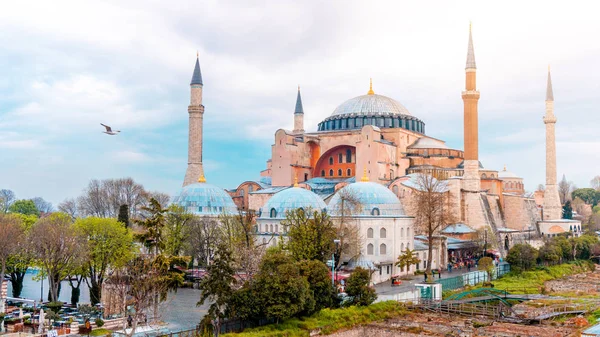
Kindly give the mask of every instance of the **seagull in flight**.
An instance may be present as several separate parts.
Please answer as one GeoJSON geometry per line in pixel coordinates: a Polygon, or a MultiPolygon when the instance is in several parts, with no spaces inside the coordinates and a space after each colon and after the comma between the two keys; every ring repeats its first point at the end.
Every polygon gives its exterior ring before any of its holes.
{"type": "Polygon", "coordinates": [[[100,123],[101,125],[105,127],[106,131],[102,132],[110,135],[116,135],[121,132],[119,130],[115,130],[113,131],[111,127],[107,125],[100,123]]]}

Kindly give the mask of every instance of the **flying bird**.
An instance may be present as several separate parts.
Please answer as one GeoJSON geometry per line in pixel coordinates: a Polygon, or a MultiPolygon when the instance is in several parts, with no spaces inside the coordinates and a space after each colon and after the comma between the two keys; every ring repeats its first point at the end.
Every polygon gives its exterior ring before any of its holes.
{"type": "Polygon", "coordinates": [[[121,132],[119,130],[115,130],[113,131],[111,127],[107,125],[100,123],[101,125],[105,127],[106,131],[102,132],[110,135],[116,135],[121,132]]]}

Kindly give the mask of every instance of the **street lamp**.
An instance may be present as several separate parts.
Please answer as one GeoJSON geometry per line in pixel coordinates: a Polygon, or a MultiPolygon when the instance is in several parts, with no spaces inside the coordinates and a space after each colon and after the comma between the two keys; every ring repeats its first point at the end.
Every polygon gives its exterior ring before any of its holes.
{"type": "Polygon", "coordinates": [[[338,239],[334,239],[333,241],[335,245],[335,249],[333,254],[332,252],[332,264],[331,262],[332,268],[332,286],[335,286],[335,252],[337,252],[338,246],[338,245],[340,242],[340,240],[338,239]]]}

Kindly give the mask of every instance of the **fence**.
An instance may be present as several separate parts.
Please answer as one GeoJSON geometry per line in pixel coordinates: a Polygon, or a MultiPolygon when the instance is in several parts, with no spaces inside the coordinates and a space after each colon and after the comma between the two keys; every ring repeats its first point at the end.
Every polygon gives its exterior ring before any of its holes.
{"type": "MultiPolygon", "coordinates": [[[[489,282],[487,272],[483,271],[476,271],[453,277],[447,278],[436,281],[437,283],[442,284],[443,291],[449,290],[453,290],[457,289],[462,288],[468,285],[474,285],[485,282],[489,282]]],[[[491,271],[492,280],[502,276],[510,271],[510,264],[502,262],[491,271]]]]}

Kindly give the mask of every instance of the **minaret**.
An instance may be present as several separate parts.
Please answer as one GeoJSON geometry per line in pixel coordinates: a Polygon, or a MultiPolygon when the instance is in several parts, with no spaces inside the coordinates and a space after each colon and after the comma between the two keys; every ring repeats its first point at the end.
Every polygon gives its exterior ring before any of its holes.
{"type": "Polygon", "coordinates": [[[184,179],[183,186],[195,183],[197,181],[201,183],[206,181],[204,175],[202,160],[202,144],[203,122],[204,107],[202,103],[203,84],[198,55],[190,85],[191,89],[191,94],[190,105],[188,106],[189,120],[188,162],[188,165],[184,179]]]}
{"type": "Polygon", "coordinates": [[[303,122],[304,115],[303,108],[300,91],[300,86],[298,86],[298,90],[296,103],[294,115],[294,128],[293,133],[296,134],[300,134],[304,133],[304,120],[303,122]]]}
{"type": "Polygon", "coordinates": [[[479,163],[478,154],[478,102],[480,94],[476,86],[476,65],[470,24],[469,32],[468,50],[466,64],[466,82],[465,91],[462,92],[462,97],[464,104],[464,164],[463,189],[469,191],[480,191],[479,163]]]}
{"type": "Polygon", "coordinates": [[[554,114],[554,102],[552,85],[551,80],[550,69],[548,66],[548,73],[545,106],[546,104],[546,112],[543,120],[546,127],[546,188],[544,193],[543,210],[543,220],[557,220],[562,218],[562,209],[559,196],[557,182],[556,157],[555,134],[555,124],[557,120],[554,114]]]}

